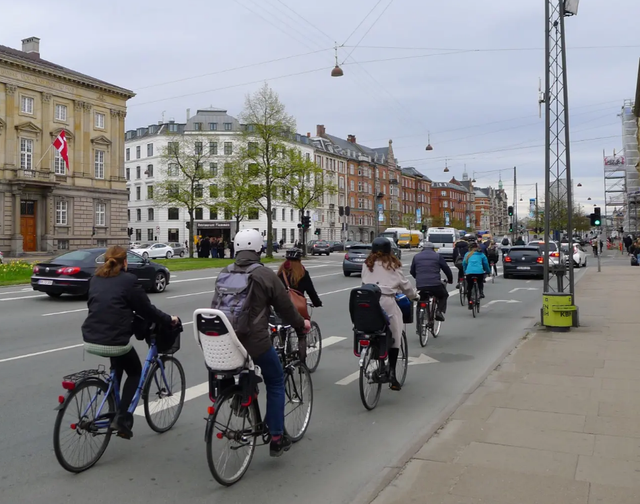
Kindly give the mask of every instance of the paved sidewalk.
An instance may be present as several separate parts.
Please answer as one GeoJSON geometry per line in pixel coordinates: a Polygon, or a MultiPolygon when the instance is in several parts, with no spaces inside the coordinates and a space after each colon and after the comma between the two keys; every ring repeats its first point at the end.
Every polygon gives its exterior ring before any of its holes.
{"type": "Polygon", "coordinates": [[[408,503],[455,504],[640,504],[640,268],[630,268],[627,256],[606,262],[600,274],[593,262],[576,288],[577,303],[580,309],[582,327],[567,333],[554,333],[541,329],[524,340],[455,412],[442,429],[427,442],[373,502],[377,504],[408,503]]]}

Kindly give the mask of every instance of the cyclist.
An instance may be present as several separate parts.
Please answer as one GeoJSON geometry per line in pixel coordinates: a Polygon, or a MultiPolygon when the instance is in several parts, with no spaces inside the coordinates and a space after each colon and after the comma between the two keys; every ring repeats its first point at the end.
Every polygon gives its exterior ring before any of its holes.
{"type": "Polygon", "coordinates": [[[395,296],[400,290],[412,300],[418,299],[418,293],[402,272],[402,263],[392,254],[390,241],[383,237],[373,239],[371,252],[365,261],[362,271],[362,284],[376,284],[381,289],[382,293],[380,304],[382,308],[390,318],[390,327],[393,339],[389,350],[390,382],[391,390],[401,391],[401,386],[396,377],[396,369],[403,329],[403,315],[396,302],[395,296]]]}
{"type": "Polygon", "coordinates": [[[137,281],[137,277],[126,271],[128,266],[126,250],[119,246],[112,246],[106,252],[104,258],[105,262],[98,268],[89,283],[88,302],[88,314],[82,326],[82,331],[85,349],[89,353],[110,358],[111,368],[115,370],[118,382],[122,383],[123,370],[128,375],[124,384],[118,411],[111,425],[119,437],[129,440],[132,436],[133,415],[127,411],[134,396],[141,377],[142,367],[137,353],[130,340],[134,332],[134,313],[149,322],[169,325],[178,323],[178,318],[166,314],[152,305],[147,295],[137,281]]]}
{"type": "Polygon", "coordinates": [[[458,284],[463,279],[464,273],[462,265],[462,261],[469,250],[469,241],[465,239],[460,239],[455,243],[453,253],[453,260],[454,264],[458,270],[458,284]]]}
{"type": "MultiPolygon", "coordinates": [[[[267,395],[267,406],[265,420],[271,434],[270,455],[277,458],[290,449],[292,442],[284,433],[284,418],[285,400],[284,373],[277,353],[271,343],[268,327],[270,312],[272,306],[285,322],[296,330],[302,343],[304,333],[308,332],[311,326],[298,312],[291,301],[283,284],[271,269],[264,267],[259,267],[250,272],[249,283],[249,293],[245,303],[248,308],[249,327],[245,331],[235,327],[239,339],[255,363],[260,367],[265,384],[267,395]]],[[[260,256],[263,246],[263,236],[255,229],[246,229],[237,233],[234,239],[235,266],[244,270],[255,264],[260,262],[260,256]]],[[[218,305],[215,293],[211,307],[218,305]]],[[[306,348],[306,344],[300,344],[301,348],[306,348]]],[[[221,272],[228,272],[228,267],[221,272]]]]}
{"type": "Polygon", "coordinates": [[[494,271],[494,275],[497,277],[498,276],[497,265],[499,258],[499,251],[497,245],[494,241],[490,241],[488,245],[486,253],[490,266],[492,266],[494,271]]]}
{"type": "Polygon", "coordinates": [[[314,307],[322,307],[322,302],[317,293],[311,278],[307,270],[303,266],[301,261],[303,253],[301,249],[297,248],[293,248],[286,251],[285,261],[279,268],[277,274],[281,281],[286,286],[288,281],[289,287],[303,294],[307,293],[314,307]]]}
{"type": "Polygon", "coordinates": [[[463,265],[467,286],[467,296],[469,309],[472,309],[472,303],[471,299],[473,282],[474,278],[476,279],[480,294],[480,298],[484,298],[484,275],[492,273],[491,272],[486,255],[479,251],[477,243],[470,243],[470,251],[468,252],[463,260],[463,265]]]}
{"type": "MultiPolygon", "coordinates": [[[[443,257],[434,250],[434,244],[430,242],[426,242],[422,251],[414,256],[409,273],[416,279],[416,283],[421,299],[425,299],[430,294],[434,295],[437,299],[438,305],[435,318],[439,321],[444,321],[447,308],[447,300],[449,295],[441,280],[441,270],[445,273],[449,284],[453,284],[453,276],[450,268],[443,257]]],[[[420,328],[416,326],[419,335],[420,328]]]]}

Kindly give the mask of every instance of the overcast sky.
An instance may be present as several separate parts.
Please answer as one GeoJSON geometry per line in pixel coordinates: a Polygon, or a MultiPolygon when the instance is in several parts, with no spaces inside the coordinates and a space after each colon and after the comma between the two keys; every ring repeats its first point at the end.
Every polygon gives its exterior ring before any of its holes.
{"type": "MultiPolygon", "coordinates": [[[[76,0],[29,0],[29,17],[20,3],[0,0],[0,44],[19,48],[22,37],[41,37],[41,57],[135,91],[138,95],[129,102],[127,129],[149,125],[164,118],[185,121],[187,108],[222,107],[235,116],[242,110],[245,96],[267,79],[296,119],[299,133],[314,132],[316,124],[325,124],[328,133],[345,138],[353,133],[364,146],[381,147],[393,138],[395,155],[403,166],[414,166],[436,181],[461,178],[465,163],[468,173],[502,169],[506,189],[512,194],[512,166],[518,166],[518,197],[522,196],[521,216],[538,181],[542,195],[544,180],[544,119],[538,119],[538,77],[544,78],[544,0],[324,0],[320,2],[284,0],[136,0],[99,3],[76,0]],[[341,46],[338,56],[345,75],[338,79],[329,76],[334,63],[334,40],[341,46]],[[434,151],[425,151],[429,131],[434,151]],[[450,171],[443,173],[446,158],[450,171]]],[[[585,206],[603,202],[602,151],[621,150],[621,123],[618,115],[624,100],[634,98],[640,49],[638,0],[581,0],[579,16],[566,20],[572,137],[573,180],[582,183],[575,200],[585,206]]],[[[499,173],[475,174],[479,185],[497,185],[499,173]]]]}

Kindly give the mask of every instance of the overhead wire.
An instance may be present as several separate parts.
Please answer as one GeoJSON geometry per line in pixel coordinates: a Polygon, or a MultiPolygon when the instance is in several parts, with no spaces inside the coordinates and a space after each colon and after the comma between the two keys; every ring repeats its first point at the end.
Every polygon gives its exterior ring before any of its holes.
{"type": "MultiPolygon", "coordinates": [[[[445,51],[456,51],[463,50],[467,51],[486,52],[517,51],[533,51],[544,50],[544,47],[520,48],[446,48],[424,47],[409,47],[387,46],[358,46],[362,49],[369,49],[408,50],[422,50],[445,51]]],[[[638,48],[640,45],[614,45],[610,46],[567,46],[567,50],[582,49],[588,50],[597,49],[609,49],[632,48],[638,48]]],[[[343,45],[343,47],[355,47],[353,46],[349,46],[343,45]]]]}
{"type": "Polygon", "coordinates": [[[389,7],[393,4],[394,0],[390,0],[389,4],[386,6],[374,21],[369,27],[349,53],[346,59],[344,60],[348,59],[362,41],[368,34],[382,16],[387,11],[389,7]]]}
{"type": "Polygon", "coordinates": [[[378,1],[362,20],[350,34],[347,38],[343,43],[342,46],[344,46],[350,39],[371,14],[378,6],[382,1],[383,0],[378,0],[378,1]]]}
{"type": "Polygon", "coordinates": [[[322,30],[302,16],[292,8],[286,4],[281,0],[277,0],[278,2],[284,6],[294,14],[304,21],[308,24],[330,40],[330,41],[334,41],[335,39],[322,30]]]}

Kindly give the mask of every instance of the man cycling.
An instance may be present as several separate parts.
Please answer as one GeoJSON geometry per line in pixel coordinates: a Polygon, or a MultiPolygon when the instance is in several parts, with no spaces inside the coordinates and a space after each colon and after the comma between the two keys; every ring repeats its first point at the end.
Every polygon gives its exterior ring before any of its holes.
{"type": "Polygon", "coordinates": [[[487,258],[491,267],[493,268],[493,272],[496,277],[498,276],[497,265],[499,258],[499,251],[495,241],[490,241],[486,251],[487,258]]]}
{"type": "MultiPolygon", "coordinates": [[[[434,250],[434,244],[430,242],[426,242],[421,252],[414,256],[409,273],[416,279],[416,285],[421,297],[419,298],[424,299],[430,294],[436,297],[438,304],[436,312],[436,320],[441,321],[445,320],[444,315],[447,309],[447,300],[449,295],[441,280],[441,270],[445,273],[449,284],[453,284],[453,276],[450,268],[443,257],[434,250]]],[[[420,329],[417,327],[418,334],[420,329]]]]}
{"type": "MultiPolygon", "coordinates": [[[[250,325],[247,333],[235,328],[239,339],[255,363],[260,367],[265,384],[267,395],[267,406],[265,420],[272,438],[270,446],[270,455],[274,457],[280,456],[291,448],[292,442],[284,433],[285,390],[283,369],[277,354],[272,345],[268,328],[270,309],[272,305],[285,323],[291,326],[297,331],[302,343],[304,333],[308,332],[311,326],[309,321],[304,319],[295,308],[282,282],[270,268],[258,267],[251,271],[249,279],[251,293],[246,300],[246,305],[250,311],[249,315],[250,325]]],[[[244,270],[260,262],[260,256],[263,246],[263,236],[255,229],[246,229],[237,233],[234,239],[235,267],[244,270]]],[[[218,306],[217,294],[213,294],[212,307],[218,306]]],[[[300,344],[300,348],[306,350],[306,344],[300,344]]],[[[221,273],[229,272],[227,266],[221,273]]]]}
{"type": "Polygon", "coordinates": [[[464,277],[464,274],[462,265],[462,261],[469,250],[469,241],[465,239],[461,239],[456,242],[454,247],[453,254],[453,260],[454,264],[458,270],[458,282],[459,284],[464,277]]]}

